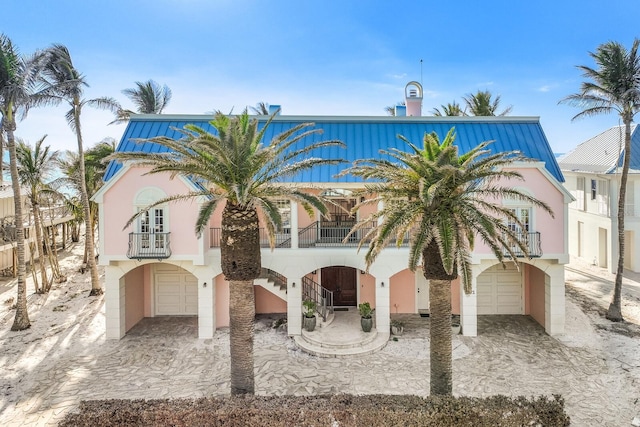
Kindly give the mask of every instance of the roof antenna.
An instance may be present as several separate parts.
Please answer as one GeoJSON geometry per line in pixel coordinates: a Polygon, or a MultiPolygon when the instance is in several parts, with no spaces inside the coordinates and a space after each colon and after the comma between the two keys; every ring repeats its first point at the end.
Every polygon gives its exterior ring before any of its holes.
{"type": "Polygon", "coordinates": [[[424,60],[420,59],[420,84],[423,85],[423,61],[424,60]]]}

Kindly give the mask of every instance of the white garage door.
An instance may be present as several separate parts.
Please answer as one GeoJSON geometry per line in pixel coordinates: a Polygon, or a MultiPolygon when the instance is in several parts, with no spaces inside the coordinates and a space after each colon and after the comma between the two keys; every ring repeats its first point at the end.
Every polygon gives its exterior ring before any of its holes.
{"type": "Polygon", "coordinates": [[[507,270],[500,265],[495,266],[488,269],[481,273],[477,280],[478,289],[477,292],[477,307],[479,315],[494,314],[523,314],[523,297],[522,275],[513,264],[507,264],[507,270]]]}
{"type": "Polygon", "coordinates": [[[155,315],[197,315],[198,304],[197,303],[197,280],[193,275],[178,267],[170,265],[155,266],[155,315]]]}

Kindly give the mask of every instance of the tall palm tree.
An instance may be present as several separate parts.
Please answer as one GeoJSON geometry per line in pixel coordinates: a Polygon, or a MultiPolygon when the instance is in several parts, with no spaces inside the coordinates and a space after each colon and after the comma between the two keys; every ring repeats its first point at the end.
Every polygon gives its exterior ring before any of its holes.
{"type": "Polygon", "coordinates": [[[9,38],[5,34],[0,34],[0,113],[2,126],[0,133],[6,134],[6,142],[10,157],[10,169],[14,199],[16,226],[17,282],[16,314],[11,330],[23,330],[30,327],[30,321],[28,315],[26,302],[25,259],[23,216],[17,164],[15,133],[17,126],[17,115],[25,115],[30,107],[47,102],[47,87],[43,88],[37,85],[42,56],[39,52],[29,57],[22,56],[9,38]]]}
{"type": "Polygon", "coordinates": [[[512,110],[512,106],[505,108],[502,112],[498,113],[501,98],[498,94],[492,101],[492,95],[488,90],[484,91],[478,91],[474,94],[469,94],[463,97],[470,115],[475,116],[504,116],[509,114],[512,110]]]}
{"type": "Polygon", "coordinates": [[[441,105],[442,111],[437,108],[432,109],[432,114],[435,116],[465,116],[466,114],[465,110],[463,110],[459,104],[454,100],[453,102],[446,105],[441,105]]]}
{"type": "Polygon", "coordinates": [[[578,93],[570,95],[560,101],[583,109],[573,119],[615,112],[619,115],[625,127],[624,158],[620,184],[617,215],[618,229],[618,261],[613,296],[606,317],[613,321],[622,321],[621,302],[622,281],[624,269],[625,237],[624,235],[626,190],[631,156],[631,124],[635,116],[640,110],[640,57],[637,50],[640,45],[640,39],[635,39],[629,51],[620,43],[611,41],[600,45],[595,52],[589,52],[596,64],[596,69],[588,66],[578,66],[587,81],[583,82],[578,93]]]}
{"type": "MultiPolygon", "coordinates": [[[[56,97],[60,101],[66,102],[71,108],[65,116],[70,127],[76,135],[79,157],[79,176],[85,176],[85,164],[81,123],[81,110],[86,106],[109,110],[116,113],[120,105],[112,98],[104,97],[89,99],[83,99],[84,87],[88,86],[84,77],[74,66],[68,49],[64,45],[57,44],[48,48],[48,59],[45,70],[46,75],[50,83],[59,87],[56,97]]],[[[92,287],[90,295],[100,295],[103,291],[100,285],[95,257],[95,249],[94,234],[92,229],[89,200],[85,181],[81,180],[80,194],[85,212],[85,234],[88,256],[87,267],[91,274],[92,287]]]]}
{"type": "Polygon", "coordinates": [[[40,267],[42,286],[42,292],[48,292],[49,286],[45,262],[45,255],[43,249],[43,239],[40,206],[41,195],[52,191],[45,182],[50,180],[58,155],[58,151],[51,151],[49,146],[43,146],[46,135],[36,142],[35,147],[32,147],[28,144],[19,140],[16,149],[19,181],[22,187],[26,189],[28,198],[30,202],[33,217],[36,236],[36,244],[40,267]]]}
{"type": "Polygon", "coordinates": [[[365,186],[366,198],[355,206],[354,211],[366,205],[377,206],[380,201],[384,207],[358,222],[352,233],[365,229],[373,222],[376,226],[367,233],[360,243],[369,242],[365,261],[369,267],[385,247],[394,240],[399,247],[406,235],[411,236],[408,265],[413,272],[421,262],[425,278],[430,281],[430,337],[431,395],[450,395],[452,391],[451,284],[460,275],[466,294],[472,290],[471,255],[475,241],[478,237],[488,245],[498,260],[504,264],[507,258],[516,259],[513,249],[521,250],[528,256],[527,244],[518,240],[517,232],[508,226],[508,222],[522,224],[510,209],[494,202],[506,197],[527,201],[550,212],[547,205],[507,185],[509,179],[523,179],[518,172],[504,169],[516,161],[527,161],[515,152],[490,153],[489,142],[482,143],[465,154],[459,154],[454,142],[455,136],[453,127],[440,144],[437,133],[425,134],[422,149],[416,146],[403,137],[398,137],[410,146],[409,152],[394,149],[381,152],[392,160],[378,158],[358,161],[346,172],[375,182],[365,186]]]}
{"type": "MultiPolygon", "coordinates": [[[[85,160],[85,175],[84,179],[89,199],[91,199],[96,192],[103,184],[103,177],[106,170],[106,164],[104,160],[115,151],[115,141],[110,138],[106,138],[92,147],[87,149],[84,154],[85,160]]],[[[56,164],[62,172],[63,176],[55,180],[55,187],[66,187],[71,189],[76,195],[81,193],[82,180],[79,172],[80,162],[78,154],[74,152],[67,151],[65,155],[56,159],[56,164]]],[[[95,234],[98,222],[98,205],[94,202],[90,200],[90,218],[91,228],[95,234]]],[[[74,214],[77,220],[84,220],[84,212],[78,212],[75,203],[75,198],[67,199],[67,205],[74,214]]],[[[86,243],[83,263],[87,265],[89,252],[86,243]]]]}
{"type": "Polygon", "coordinates": [[[122,93],[128,97],[136,106],[136,112],[126,109],[118,108],[116,114],[116,119],[111,123],[120,123],[128,121],[131,115],[136,113],[147,114],[161,114],[171,100],[172,92],[170,88],[166,85],[161,86],[155,81],[150,79],[145,82],[135,82],[136,88],[129,88],[122,90],[122,93]]]}
{"type": "MultiPolygon", "coordinates": [[[[271,115],[260,130],[258,119],[251,119],[246,109],[241,115],[229,117],[218,111],[210,123],[217,133],[212,134],[194,125],[186,125],[182,131],[182,139],[174,139],[162,136],[148,140],[170,150],[164,153],[118,152],[111,157],[120,160],[132,160],[151,167],[150,174],[165,173],[180,175],[205,184],[201,190],[165,198],[150,205],[147,209],[165,203],[205,196],[206,200],[201,206],[195,228],[196,235],[201,235],[216,207],[223,201],[221,244],[221,265],[223,274],[230,283],[229,311],[230,319],[231,394],[254,394],[253,330],[255,311],[255,302],[253,282],[260,275],[261,267],[259,217],[268,232],[271,248],[275,243],[275,230],[283,223],[275,201],[282,199],[298,201],[311,216],[314,208],[323,214],[328,213],[324,198],[295,188],[281,185],[282,180],[319,165],[336,164],[339,160],[309,157],[314,150],[331,145],[343,145],[338,141],[319,141],[300,147],[295,143],[322,130],[305,130],[313,124],[308,123],[297,125],[276,136],[269,142],[263,142],[264,133],[275,116],[271,115]]],[[[128,226],[135,220],[135,216],[129,220],[128,226]]]]}

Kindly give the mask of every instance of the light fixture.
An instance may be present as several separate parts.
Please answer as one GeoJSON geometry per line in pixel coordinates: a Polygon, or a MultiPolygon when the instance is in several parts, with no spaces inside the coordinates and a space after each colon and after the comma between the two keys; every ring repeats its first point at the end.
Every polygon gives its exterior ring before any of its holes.
{"type": "Polygon", "coordinates": [[[203,287],[206,288],[207,284],[206,282],[203,282],[203,287]]]}
{"type": "Polygon", "coordinates": [[[381,287],[384,287],[384,282],[381,282],[381,287]]]}
{"type": "Polygon", "coordinates": [[[366,275],[366,271],[364,270],[360,270],[360,274],[364,275],[365,273],[366,275]]]}
{"type": "Polygon", "coordinates": [[[295,282],[292,282],[292,288],[295,288],[295,282]]]}

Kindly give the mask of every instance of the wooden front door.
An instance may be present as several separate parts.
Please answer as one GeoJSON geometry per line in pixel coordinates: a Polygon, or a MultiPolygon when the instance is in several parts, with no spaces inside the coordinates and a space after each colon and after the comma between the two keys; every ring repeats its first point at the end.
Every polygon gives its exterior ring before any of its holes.
{"type": "Polygon", "coordinates": [[[321,269],[321,285],[328,290],[333,291],[334,297],[334,306],[355,306],[357,299],[357,269],[349,267],[327,267],[321,269]]]}

